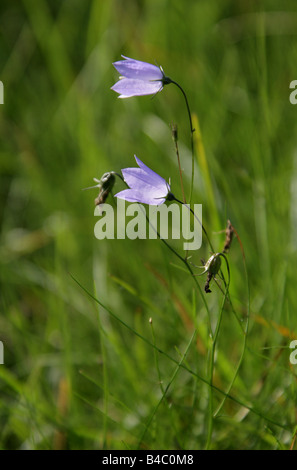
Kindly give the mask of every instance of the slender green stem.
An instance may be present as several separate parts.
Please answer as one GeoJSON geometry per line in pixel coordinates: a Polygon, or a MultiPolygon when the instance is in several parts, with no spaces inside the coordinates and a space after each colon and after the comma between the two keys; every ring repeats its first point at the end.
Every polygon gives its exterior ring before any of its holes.
{"type": "MultiPolygon", "coordinates": [[[[250,311],[250,297],[249,282],[247,268],[244,253],[243,254],[243,260],[246,279],[247,285],[247,297],[248,295],[247,304],[247,316],[245,328],[243,332],[244,336],[243,346],[241,355],[236,369],[232,380],[228,388],[227,393],[229,394],[234,384],[236,378],[238,374],[240,368],[242,364],[246,349],[248,334],[249,327],[250,311]]],[[[218,415],[223,407],[226,400],[225,396],[217,409],[214,414],[214,417],[218,416],[218,415]]]]}
{"type": "Polygon", "coordinates": [[[175,378],[186,357],[194,338],[196,334],[196,330],[195,330],[192,335],[184,353],[173,373],[171,378],[168,383],[161,398],[154,409],[147,423],[144,431],[139,441],[139,443],[138,448],[139,448],[150,425],[153,419],[157,412],[159,407],[163,401],[167,394],[169,389],[175,378]]]}
{"type": "Polygon", "coordinates": [[[180,177],[181,189],[183,198],[183,202],[186,204],[186,200],[185,196],[183,183],[181,166],[180,159],[178,144],[178,137],[177,126],[173,124],[171,126],[173,140],[175,145],[175,149],[178,163],[180,177]]]}
{"type": "MultiPolygon", "coordinates": [[[[158,376],[158,382],[159,380],[160,389],[163,396],[164,394],[164,389],[159,366],[158,355],[157,350],[155,347],[154,351],[154,355],[156,368],[158,376]]],[[[153,343],[156,347],[155,335],[152,319],[150,319],[151,330],[152,334],[153,343]]]]}
{"type": "Polygon", "coordinates": [[[193,190],[194,182],[194,143],[193,134],[195,130],[193,127],[193,125],[191,113],[188,100],[185,92],[181,86],[176,82],[175,81],[170,79],[170,83],[172,83],[178,87],[182,93],[184,97],[187,109],[187,111],[189,119],[191,135],[191,151],[192,161],[191,180],[190,195],[189,199],[189,203],[191,206],[193,190]]]}
{"type": "MultiPolygon", "coordinates": [[[[182,257],[165,239],[161,238],[160,234],[156,228],[152,226],[152,225],[146,213],[145,214],[145,216],[148,223],[149,223],[156,233],[158,237],[161,241],[174,255],[178,257],[181,262],[185,265],[191,276],[196,286],[199,291],[200,295],[206,309],[208,317],[208,325],[210,333],[211,335],[211,329],[210,314],[209,309],[207,303],[200,286],[187,260],[187,258],[182,257]]],[[[145,210],[141,204],[140,206],[144,212],[145,212],[145,210]]],[[[184,204],[179,201],[181,204],[184,204]]]]}
{"type": "MultiPolygon", "coordinates": [[[[229,395],[214,384],[210,384],[207,379],[197,373],[184,364],[182,360],[178,361],[167,353],[166,351],[161,349],[139,333],[125,322],[118,316],[109,308],[105,305],[90,292],[70,273],[69,274],[70,276],[77,285],[92,299],[102,307],[109,313],[109,315],[115,319],[121,324],[144,342],[157,351],[172,362],[185,370],[202,382],[228,398],[238,405],[242,406],[266,421],[279,427],[284,430],[293,431],[289,425],[280,423],[262,413],[261,411],[256,409],[252,406],[243,402],[239,399],[231,395],[229,395]]],[[[8,380],[4,373],[6,369],[0,369],[0,377],[8,380]]]]}
{"type": "MultiPolygon", "coordinates": [[[[199,284],[187,260],[180,255],[165,239],[161,238],[160,234],[157,229],[153,227],[158,237],[162,242],[168,248],[183,262],[190,273],[192,278],[193,278],[195,284],[199,291],[209,316],[209,309],[199,284]]],[[[204,227],[202,223],[195,214],[188,204],[185,204],[188,208],[196,218],[202,227],[203,230],[206,236],[212,251],[214,251],[211,243],[205,228],[204,227]]],[[[183,202],[177,199],[171,194],[171,195],[173,199],[171,200],[176,200],[179,204],[184,204],[183,202]]],[[[125,181],[122,176],[116,173],[125,184],[128,188],[129,187],[127,183],[125,181]]],[[[148,217],[146,213],[145,212],[145,216],[147,221],[151,226],[151,224],[148,217]]],[[[142,205],[139,206],[145,211],[142,205]]]]}
{"type": "Polygon", "coordinates": [[[214,420],[213,411],[213,390],[212,386],[213,384],[214,362],[216,345],[219,333],[222,317],[222,315],[226,299],[227,299],[228,295],[230,280],[230,274],[228,261],[225,255],[219,252],[218,256],[224,257],[227,266],[228,276],[228,280],[225,291],[224,296],[216,326],[214,334],[212,340],[212,345],[210,350],[208,368],[208,380],[211,385],[209,388],[208,416],[208,427],[207,436],[206,449],[210,449],[213,427],[213,418],[214,420]]]}
{"type": "Polygon", "coordinates": [[[108,399],[109,398],[108,391],[108,373],[106,363],[106,351],[104,334],[102,325],[100,320],[99,305],[98,306],[98,314],[97,318],[98,322],[98,329],[100,337],[101,353],[103,359],[102,363],[103,371],[103,396],[104,404],[103,425],[102,448],[105,449],[107,448],[108,420],[107,422],[108,412],[108,404],[109,406],[108,399]]]}
{"type": "Polygon", "coordinates": [[[192,208],[191,208],[189,204],[186,204],[181,201],[178,199],[173,195],[171,196],[173,201],[174,200],[179,203],[187,207],[199,223],[206,237],[212,252],[214,252],[214,249],[207,232],[204,226],[200,220],[196,215],[192,208]]]}
{"type": "MultiPolygon", "coordinates": [[[[186,258],[182,257],[165,239],[161,238],[160,234],[156,228],[152,226],[146,213],[141,203],[140,206],[144,212],[147,221],[152,227],[156,231],[157,236],[166,247],[184,264],[189,272],[200,294],[202,300],[206,309],[208,318],[208,324],[210,335],[212,334],[211,329],[210,312],[207,303],[200,286],[186,258]]],[[[200,223],[205,234],[207,238],[212,251],[213,251],[213,248],[207,233],[201,222],[190,207],[186,204],[185,204],[192,213],[200,223]]],[[[127,187],[129,187],[121,175],[117,174],[127,187]]],[[[184,204],[172,195],[173,201],[174,199],[181,204],[184,204]]]]}

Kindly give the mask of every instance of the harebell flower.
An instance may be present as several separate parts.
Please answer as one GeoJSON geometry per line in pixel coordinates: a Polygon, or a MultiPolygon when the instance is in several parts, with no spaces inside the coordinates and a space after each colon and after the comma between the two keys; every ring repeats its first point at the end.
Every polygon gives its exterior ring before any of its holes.
{"type": "Polygon", "coordinates": [[[152,205],[158,205],[162,204],[167,200],[171,200],[175,199],[170,190],[170,185],[166,182],[167,181],[149,168],[135,155],[135,158],[139,168],[127,168],[122,170],[124,180],[131,189],[126,189],[116,194],[115,197],[131,202],[137,202],[152,205]]]}

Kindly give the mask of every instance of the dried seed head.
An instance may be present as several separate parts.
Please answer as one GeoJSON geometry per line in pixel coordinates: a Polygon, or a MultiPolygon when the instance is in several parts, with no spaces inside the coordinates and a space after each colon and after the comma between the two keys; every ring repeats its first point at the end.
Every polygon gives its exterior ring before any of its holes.
{"type": "Polygon", "coordinates": [[[226,235],[225,242],[223,250],[223,253],[227,253],[229,250],[232,242],[234,231],[234,229],[229,219],[227,222],[226,232],[225,230],[226,235]]]}

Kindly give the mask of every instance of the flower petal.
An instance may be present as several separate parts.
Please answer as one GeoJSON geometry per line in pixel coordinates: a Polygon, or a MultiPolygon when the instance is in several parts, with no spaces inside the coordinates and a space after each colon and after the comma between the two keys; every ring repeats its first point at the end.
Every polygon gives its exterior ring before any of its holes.
{"type": "Polygon", "coordinates": [[[115,62],[113,65],[122,76],[127,78],[143,80],[147,81],[154,80],[162,80],[163,74],[159,67],[145,62],[136,60],[123,56],[122,56],[125,60],[115,62]]]}
{"type": "MultiPolygon", "coordinates": [[[[166,199],[169,191],[167,185],[166,181],[164,179],[162,185],[156,185],[147,181],[147,175],[141,169],[137,168],[131,168],[122,170],[125,182],[127,183],[131,190],[136,192],[138,198],[141,193],[146,199],[150,198],[152,200],[166,199]]],[[[154,203],[158,204],[158,201],[154,203]]]]}
{"type": "Polygon", "coordinates": [[[142,169],[138,168],[129,168],[121,170],[125,181],[131,189],[143,191],[149,193],[157,193],[158,197],[162,196],[166,197],[168,193],[168,187],[166,182],[164,179],[161,184],[152,179],[153,178],[149,179],[148,175],[142,169]]]}
{"type": "Polygon", "coordinates": [[[116,194],[115,197],[118,197],[119,199],[123,199],[129,202],[135,202],[152,205],[159,205],[164,203],[166,199],[165,197],[160,197],[153,194],[151,192],[149,193],[143,191],[132,189],[126,189],[116,194]]]}
{"type": "Polygon", "coordinates": [[[152,82],[134,79],[126,78],[122,78],[110,89],[120,94],[119,98],[126,98],[136,96],[140,96],[154,94],[162,90],[163,86],[161,81],[156,81],[152,82]]]}

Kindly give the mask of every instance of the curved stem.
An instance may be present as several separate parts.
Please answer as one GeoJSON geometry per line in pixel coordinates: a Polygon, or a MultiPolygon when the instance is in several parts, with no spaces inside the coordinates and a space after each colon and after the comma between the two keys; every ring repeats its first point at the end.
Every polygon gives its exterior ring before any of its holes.
{"type": "Polygon", "coordinates": [[[222,256],[225,260],[227,268],[228,276],[228,281],[225,287],[225,291],[224,296],[216,326],[214,334],[212,340],[212,345],[210,351],[209,361],[208,380],[211,385],[209,389],[209,394],[208,413],[209,411],[208,420],[208,427],[207,438],[206,449],[210,449],[213,427],[213,421],[214,417],[213,412],[213,391],[212,387],[213,383],[214,363],[216,345],[219,333],[222,317],[224,307],[226,300],[228,297],[230,281],[230,273],[229,264],[226,256],[222,253],[218,253],[218,256],[222,256]]]}
{"type": "Polygon", "coordinates": [[[186,200],[184,190],[182,175],[182,171],[181,166],[179,153],[177,131],[177,126],[173,124],[171,126],[172,135],[175,146],[175,148],[178,164],[180,178],[181,188],[183,198],[183,202],[186,203],[186,200]]]}
{"type": "MultiPolygon", "coordinates": [[[[247,318],[245,328],[243,332],[244,338],[242,352],[237,366],[233,377],[227,391],[227,394],[229,394],[234,384],[236,378],[238,374],[243,361],[246,349],[248,334],[249,329],[250,311],[250,296],[249,281],[247,269],[244,252],[245,251],[242,251],[244,268],[246,278],[247,288],[247,318]]],[[[221,403],[218,407],[214,414],[214,418],[218,416],[225,403],[225,397],[224,397],[221,403]]],[[[242,249],[243,250],[243,246],[242,249]]]]}
{"type": "Polygon", "coordinates": [[[156,233],[158,237],[165,246],[184,264],[189,272],[196,286],[199,291],[200,295],[207,312],[208,320],[208,327],[211,335],[211,327],[210,314],[208,306],[204,295],[191,267],[186,258],[183,258],[165,239],[161,237],[159,231],[154,227],[152,225],[142,205],[140,203],[140,206],[144,212],[147,222],[152,226],[156,233]]]}
{"type": "MultiPolygon", "coordinates": [[[[151,225],[156,232],[157,236],[166,247],[183,263],[184,263],[192,278],[196,286],[199,291],[201,297],[207,312],[208,318],[208,326],[211,334],[211,329],[210,314],[209,309],[207,303],[200,286],[187,260],[180,255],[167,241],[160,236],[160,234],[156,228],[152,226],[147,215],[143,206],[139,204],[143,211],[144,211],[147,222],[151,225]]],[[[213,252],[213,248],[209,239],[206,231],[201,222],[197,217],[190,207],[186,204],[185,204],[193,214],[200,223],[205,234],[209,242],[211,248],[213,252]]],[[[121,175],[117,173],[115,173],[124,183],[128,188],[129,186],[121,175]]],[[[171,200],[175,200],[181,204],[184,204],[184,203],[175,198],[170,192],[171,200]]]]}

